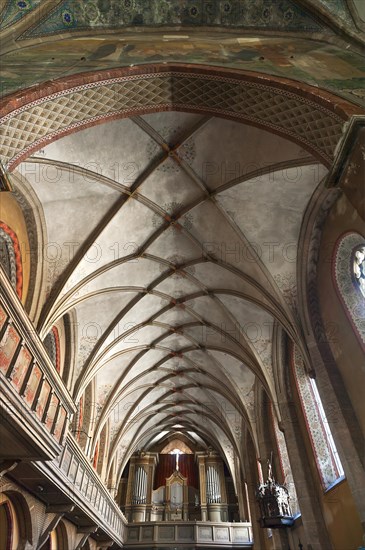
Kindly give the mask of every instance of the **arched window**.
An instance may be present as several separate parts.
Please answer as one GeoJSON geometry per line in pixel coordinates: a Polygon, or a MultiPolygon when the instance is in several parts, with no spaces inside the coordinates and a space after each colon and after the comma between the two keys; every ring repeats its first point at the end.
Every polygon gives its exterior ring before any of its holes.
{"type": "Polygon", "coordinates": [[[61,520],[56,528],[51,532],[47,541],[44,547],[41,547],[47,550],[68,550],[69,548],[68,537],[66,528],[63,522],[61,520]]]}
{"type": "Polygon", "coordinates": [[[316,383],[314,379],[310,378],[309,380],[312,387],[313,394],[322,422],[326,435],[327,441],[331,451],[332,457],[336,465],[338,471],[339,477],[344,477],[344,472],[338,453],[330,428],[323,406],[317,387],[316,383]]]}
{"type": "Polygon", "coordinates": [[[313,451],[322,483],[324,489],[328,489],[338,480],[343,478],[344,472],[331,432],[330,428],[319,394],[314,380],[309,377],[306,371],[302,357],[295,344],[292,348],[292,365],[294,376],[300,399],[301,405],[307,426],[313,451]]]}
{"type": "Polygon", "coordinates": [[[179,454],[192,454],[193,452],[189,446],[185,443],[179,439],[176,438],[172,440],[159,452],[162,454],[175,454],[179,451],[179,454]]]}
{"type": "Polygon", "coordinates": [[[8,496],[4,494],[0,494],[0,548],[6,550],[16,550],[19,546],[20,539],[19,520],[16,508],[8,496]]]}
{"type": "Polygon", "coordinates": [[[363,347],[365,347],[365,245],[365,238],[358,233],[352,232],[344,235],[337,241],[333,261],[333,272],[334,286],[356,335],[363,347]]]}
{"type": "Polygon", "coordinates": [[[7,550],[13,548],[13,517],[12,512],[9,501],[5,501],[0,504],[0,547],[7,550]]]}
{"type": "Polygon", "coordinates": [[[0,263],[8,277],[20,300],[22,296],[23,279],[21,253],[17,236],[11,228],[4,223],[0,221],[0,263]]]}

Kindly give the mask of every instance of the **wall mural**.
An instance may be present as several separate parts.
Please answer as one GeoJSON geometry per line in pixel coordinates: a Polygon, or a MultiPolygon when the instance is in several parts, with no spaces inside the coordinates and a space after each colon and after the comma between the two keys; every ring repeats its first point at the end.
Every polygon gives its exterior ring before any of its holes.
{"type": "Polygon", "coordinates": [[[324,489],[328,489],[340,476],[340,474],[330,447],[319,409],[315,399],[308,375],[306,372],[303,360],[297,346],[293,346],[291,360],[303,412],[305,417],[316,462],[324,489]]]}
{"type": "Polygon", "coordinates": [[[152,34],[144,33],[140,36],[77,38],[77,49],[72,38],[12,50],[2,56],[2,73],[0,83],[1,94],[6,95],[17,90],[50,80],[84,72],[105,70],[139,64],[173,62],[211,65],[269,74],[300,81],[329,90],[335,93],[340,93],[352,101],[365,102],[365,81],[364,60],[361,55],[323,42],[281,37],[258,38],[249,36],[239,37],[221,32],[219,36],[200,33],[198,38],[193,35],[167,40],[152,34]]]}
{"type": "MultiPolygon", "coordinates": [[[[292,30],[319,31],[324,27],[318,18],[310,14],[312,0],[308,0],[309,10],[294,0],[230,0],[223,1],[219,0],[151,0],[147,2],[143,0],[65,0],[51,3],[43,16],[39,16],[25,35],[42,36],[53,33],[74,30],[78,31],[93,28],[122,28],[128,26],[159,26],[174,25],[197,26],[230,26],[238,28],[246,27],[292,30]]],[[[5,28],[17,23],[25,16],[32,13],[38,7],[44,8],[39,0],[4,0],[0,18],[1,27],[5,28]]],[[[324,11],[339,18],[349,27],[354,27],[354,22],[345,0],[317,0],[324,11]]],[[[355,14],[361,17],[362,8],[360,4],[362,0],[355,0],[355,5],[359,5],[355,14]]]]}
{"type": "Polygon", "coordinates": [[[25,33],[22,38],[41,36],[72,30],[86,30],[92,28],[121,28],[131,26],[228,26],[236,28],[264,28],[276,30],[284,30],[313,32],[322,30],[321,24],[307,12],[291,0],[279,0],[275,2],[264,0],[239,0],[227,1],[213,0],[209,1],[203,0],[163,0],[148,2],[144,0],[66,0],[59,4],[48,14],[25,33]]]}
{"type": "Polygon", "coordinates": [[[26,15],[32,11],[40,4],[41,0],[7,0],[0,15],[0,24],[2,29],[6,28],[16,23],[26,15]]]}

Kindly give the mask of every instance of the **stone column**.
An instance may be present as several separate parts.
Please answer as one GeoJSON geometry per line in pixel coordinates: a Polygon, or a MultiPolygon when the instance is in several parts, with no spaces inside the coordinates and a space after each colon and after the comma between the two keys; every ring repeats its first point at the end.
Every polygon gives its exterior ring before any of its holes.
{"type": "Polygon", "coordinates": [[[147,484],[146,507],[146,521],[151,521],[152,501],[152,496],[154,480],[156,466],[158,461],[158,453],[148,453],[146,458],[148,458],[148,462],[146,463],[145,467],[147,471],[147,484]]]}
{"type": "MultiPolygon", "coordinates": [[[[275,479],[278,483],[282,482],[281,476],[280,459],[280,454],[275,437],[272,414],[273,413],[265,393],[265,396],[262,400],[260,410],[261,411],[260,420],[258,424],[258,443],[260,455],[261,458],[259,459],[264,479],[265,482],[268,469],[268,460],[272,458],[272,466],[275,479]]],[[[281,529],[272,529],[272,550],[280,550],[283,548],[287,548],[288,542],[285,530],[281,529]]]]}
{"type": "Polygon", "coordinates": [[[134,483],[135,467],[135,461],[131,457],[128,477],[128,481],[126,497],[125,514],[128,521],[132,521],[132,496],[134,483]]]}
{"type": "Polygon", "coordinates": [[[206,487],[205,463],[205,455],[202,453],[196,453],[196,460],[198,461],[199,477],[200,500],[201,512],[201,521],[207,521],[208,517],[207,510],[206,487]]]}
{"type": "Polygon", "coordinates": [[[246,484],[247,490],[247,497],[250,516],[249,518],[251,522],[253,535],[254,547],[263,550],[267,550],[269,547],[269,542],[267,536],[267,531],[260,527],[260,512],[258,503],[256,499],[256,491],[259,480],[256,455],[255,449],[251,437],[248,435],[247,442],[247,446],[246,451],[243,456],[244,458],[244,467],[247,478],[246,484]]]}

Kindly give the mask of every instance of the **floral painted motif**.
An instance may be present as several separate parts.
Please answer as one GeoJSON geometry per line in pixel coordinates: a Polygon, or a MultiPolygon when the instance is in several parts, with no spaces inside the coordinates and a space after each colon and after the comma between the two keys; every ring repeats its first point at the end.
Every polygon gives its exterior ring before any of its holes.
{"type": "Polygon", "coordinates": [[[58,417],[54,431],[54,435],[57,441],[60,442],[66,417],[66,411],[62,406],[59,411],[58,417]]]}
{"type": "Polygon", "coordinates": [[[107,384],[103,384],[98,387],[97,400],[99,406],[98,407],[97,412],[99,418],[100,415],[102,410],[102,406],[104,405],[109,393],[112,389],[112,384],[108,383],[107,384]]]}
{"type": "Polygon", "coordinates": [[[289,306],[291,306],[295,311],[297,302],[297,297],[296,278],[295,273],[288,272],[286,273],[279,273],[274,276],[275,281],[277,284],[285,299],[289,306]]]}
{"type": "Polygon", "coordinates": [[[7,318],[7,315],[4,309],[0,306],[0,331],[4,325],[7,318]]]}
{"type": "Polygon", "coordinates": [[[320,413],[308,375],[306,372],[303,359],[296,345],[292,351],[292,365],[304,415],[307,425],[314,454],[324,488],[326,489],[340,477],[327,437],[326,433],[320,413]]]}
{"type": "Polygon", "coordinates": [[[24,345],[21,349],[19,353],[13,370],[11,374],[12,382],[19,393],[22,386],[28,369],[32,359],[32,357],[28,349],[24,345]]]}
{"type": "Polygon", "coordinates": [[[263,364],[267,372],[272,380],[273,380],[272,352],[272,343],[270,338],[265,338],[261,337],[253,341],[252,343],[256,350],[259,354],[263,364]]]}
{"type": "Polygon", "coordinates": [[[1,29],[5,29],[5,28],[14,24],[19,21],[22,17],[30,12],[36,8],[40,4],[41,0],[6,0],[4,8],[0,16],[0,23],[1,29]]]}
{"type": "MultiPolygon", "coordinates": [[[[183,161],[190,165],[191,165],[196,156],[196,149],[194,139],[190,138],[177,148],[176,155],[183,161]]],[[[179,136],[181,132],[182,128],[178,126],[172,128],[165,125],[159,132],[164,141],[169,144],[170,147],[179,141],[179,136]]],[[[180,170],[180,166],[169,157],[156,169],[159,171],[171,173],[178,173],[180,170]]],[[[151,140],[148,145],[147,150],[148,158],[151,159],[155,158],[161,151],[161,146],[156,143],[155,141],[151,140]]]]}
{"type": "Polygon", "coordinates": [[[16,330],[13,326],[9,325],[3,338],[0,344],[0,371],[6,374],[16,350],[20,341],[20,336],[16,330]]]}
{"type": "Polygon", "coordinates": [[[20,248],[18,238],[15,232],[3,222],[0,222],[0,262],[6,273],[20,300],[22,296],[23,278],[22,261],[20,248]]]}
{"type": "Polygon", "coordinates": [[[269,7],[266,0],[242,0],[238,2],[222,2],[218,0],[193,2],[184,0],[163,0],[146,2],[145,0],[113,0],[106,2],[97,2],[93,0],[64,0],[26,32],[24,37],[31,37],[48,35],[63,31],[66,25],[76,30],[84,30],[92,28],[124,28],[129,26],[156,27],[176,25],[199,26],[212,26],[240,28],[264,28],[283,30],[315,32],[321,30],[321,25],[304,10],[290,0],[277,0],[269,7]]]}
{"type": "Polygon", "coordinates": [[[51,388],[50,384],[46,381],[44,381],[38,400],[37,406],[36,409],[36,413],[39,419],[42,420],[44,414],[51,388]]]}
{"type": "Polygon", "coordinates": [[[50,401],[47,412],[46,422],[45,423],[48,430],[51,431],[54,421],[57,410],[60,402],[58,398],[55,394],[53,394],[50,401]]]}
{"type": "Polygon", "coordinates": [[[36,392],[42,377],[42,373],[38,365],[33,365],[33,369],[24,392],[24,398],[26,403],[30,406],[33,404],[36,392]]]}
{"type": "Polygon", "coordinates": [[[56,327],[52,327],[51,331],[47,335],[44,340],[44,344],[48,354],[53,364],[56,368],[57,372],[60,372],[60,345],[58,329],[56,327]]]}

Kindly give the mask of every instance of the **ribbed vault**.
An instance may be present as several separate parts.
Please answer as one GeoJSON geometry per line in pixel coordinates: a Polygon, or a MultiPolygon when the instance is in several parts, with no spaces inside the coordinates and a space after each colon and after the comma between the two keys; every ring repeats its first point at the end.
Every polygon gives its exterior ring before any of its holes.
{"type": "Polygon", "coordinates": [[[91,387],[95,407],[90,416],[87,452],[92,456],[106,425],[110,440],[105,476],[113,465],[120,475],[131,453],[177,433],[220,450],[233,474],[242,454],[245,429],[255,438],[255,391],[262,386],[276,403],[272,355],[274,325],[279,323],[303,351],[296,315],[296,256],[301,219],[309,198],[327,171],[304,146],[261,128],[205,114],[177,112],[159,112],[106,122],[57,139],[22,162],[13,174],[36,193],[43,211],[46,240],[43,286],[45,298],[38,327],[42,338],[67,315],[73,320],[73,372],[70,388],[77,403],[91,387]]]}

